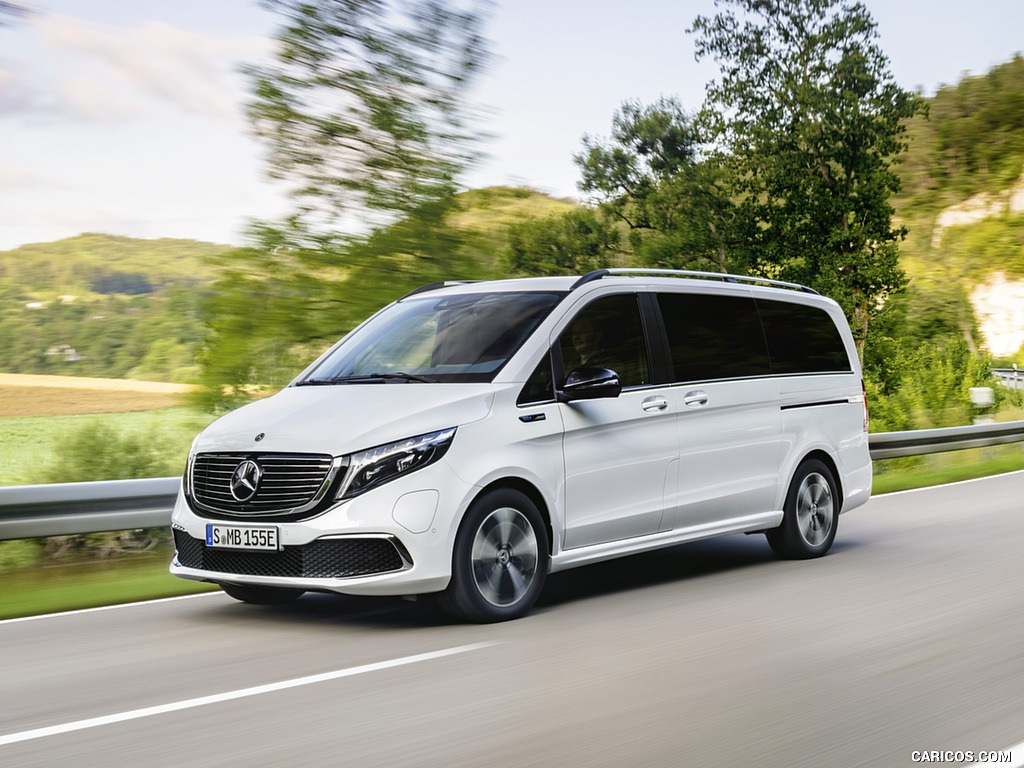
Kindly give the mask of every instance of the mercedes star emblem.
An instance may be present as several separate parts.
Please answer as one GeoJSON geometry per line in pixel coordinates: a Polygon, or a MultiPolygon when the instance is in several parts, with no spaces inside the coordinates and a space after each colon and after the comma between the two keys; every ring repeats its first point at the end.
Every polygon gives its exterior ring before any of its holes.
{"type": "Polygon", "coordinates": [[[230,480],[230,489],[233,497],[240,502],[250,501],[255,495],[262,475],[262,468],[253,460],[247,459],[237,465],[230,480]]]}

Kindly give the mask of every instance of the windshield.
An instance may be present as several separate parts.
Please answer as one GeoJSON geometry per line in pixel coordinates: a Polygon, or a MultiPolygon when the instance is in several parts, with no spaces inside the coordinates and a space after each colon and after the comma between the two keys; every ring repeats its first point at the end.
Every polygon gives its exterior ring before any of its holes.
{"type": "Polygon", "coordinates": [[[551,292],[505,292],[410,298],[389,307],[356,331],[318,365],[300,384],[443,382],[489,382],[565,294],[551,292]]]}

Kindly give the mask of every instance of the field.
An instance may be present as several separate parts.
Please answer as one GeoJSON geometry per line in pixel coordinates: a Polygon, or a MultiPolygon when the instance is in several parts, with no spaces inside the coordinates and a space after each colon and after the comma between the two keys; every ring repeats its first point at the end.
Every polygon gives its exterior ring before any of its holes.
{"type": "Polygon", "coordinates": [[[146,411],[184,405],[186,394],[193,389],[189,385],[155,382],[39,375],[13,374],[0,373],[0,418],[73,415],[146,411]]]}
{"type": "Polygon", "coordinates": [[[0,485],[15,485],[39,482],[44,470],[54,464],[56,447],[68,441],[75,433],[91,424],[101,423],[114,429],[119,434],[140,436],[168,453],[168,474],[176,474],[184,463],[191,440],[213,417],[187,405],[189,386],[169,383],[34,375],[0,374],[0,485]]]}
{"type": "MultiPolygon", "coordinates": [[[[192,439],[214,417],[187,405],[188,386],[166,383],[66,377],[0,374],[0,485],[34,484],[61,466],[58,449],[90,426],[100,424],[113,430],[117,436],[135,436],[167,458],[161,475],[180,474],[192,439]]],[[[0,542],[0,619],[204,591],[216,587],[172,578],[166,569],[173,550],[165,543],[152,553],[105,560],[36,561],[19,568],[11,559],[20,551],[41,545],[24,542],[0,542]]],[[[97,445],[96,452],[104,453],[104,445],[97,445]]]]}

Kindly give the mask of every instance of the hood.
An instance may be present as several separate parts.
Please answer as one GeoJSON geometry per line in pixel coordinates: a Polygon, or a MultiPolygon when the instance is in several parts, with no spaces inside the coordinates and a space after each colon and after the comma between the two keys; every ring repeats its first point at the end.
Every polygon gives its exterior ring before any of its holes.
{"type": "Polygon", "coordinates": [[[293,452],[341,455],[414,436],[483,419],[489,412],[494,397],[491,384],[439,384],[389,383],[288,387],[270,397],[247,405],[220,418],[199,435],[194,448],[197,452],[226,451],[293,452]],[[255,438],[260,434],[265,435],[259,442],[255,438]]]}

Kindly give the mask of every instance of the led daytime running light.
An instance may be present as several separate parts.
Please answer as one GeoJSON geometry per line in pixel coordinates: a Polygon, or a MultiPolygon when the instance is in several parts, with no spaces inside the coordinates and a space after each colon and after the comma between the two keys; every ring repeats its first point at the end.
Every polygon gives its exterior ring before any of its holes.
{"type": "Polygon", "coordinates": [[[436,461],[442,457],[452,442],[456,429],[451,428],[372,448],[352,455],[349,462],[349,467],[337,498],[342,499],[350,498],[436,461]]]}

